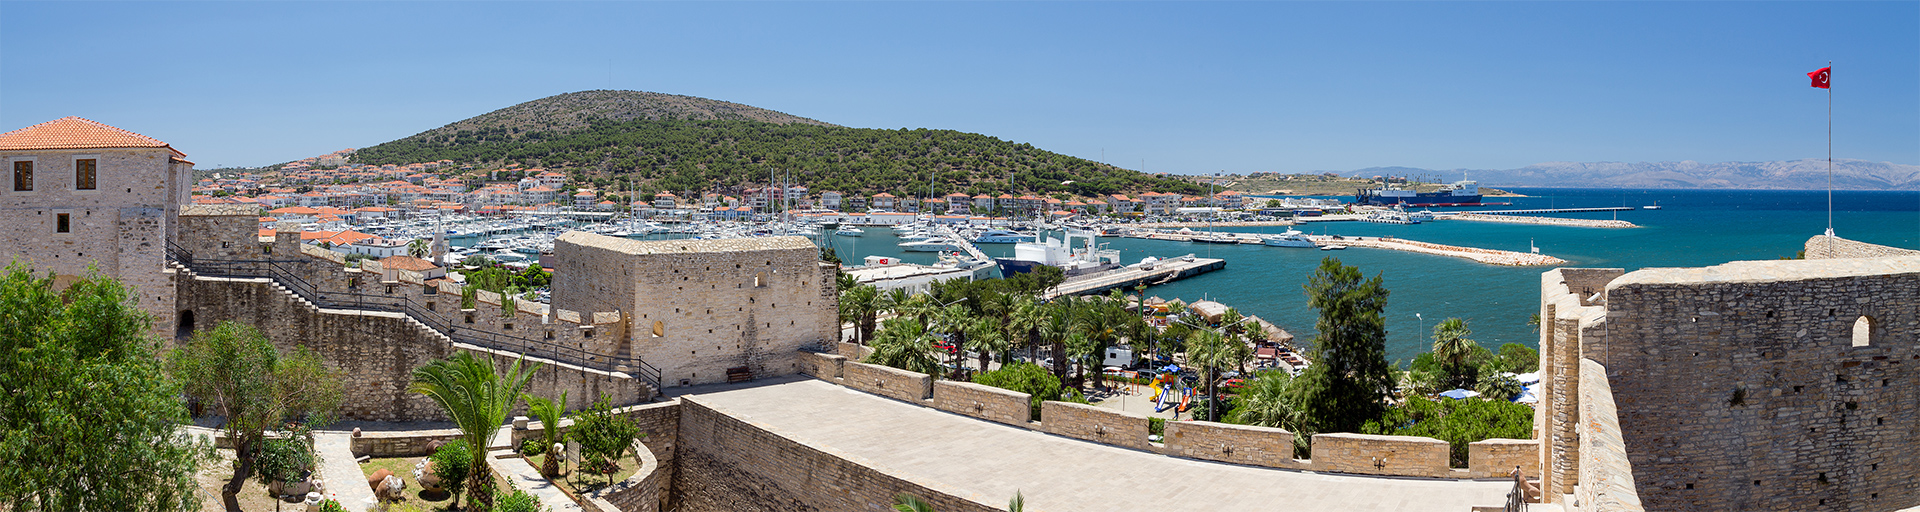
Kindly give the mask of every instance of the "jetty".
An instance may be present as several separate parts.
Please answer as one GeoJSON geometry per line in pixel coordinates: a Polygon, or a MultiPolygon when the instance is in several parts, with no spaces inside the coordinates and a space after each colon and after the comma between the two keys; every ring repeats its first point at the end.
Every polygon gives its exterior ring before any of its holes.
{"type": "Polygon", "coordinates": [[[1634,211],[1634,207],[1623,206],[1619,207],[1562,208],[1511,210],[1486,210],[1462,212],[1463,213],[1503,215],[1555,213],[1576,213],[1622,211],[1634,211]]]}
{"type": "Polygon", "coordinates": [[[1604,228],[1635,228],[1640,226],[1627,221],[1602,219],[1588,219],[1545,217],[1537,217],[1471,212],[1464,212],[1455,214],[1440,216],[1436,218],[1470,221],[1562,226],[1604,228]]]}
{"type": "Polygon", "coordinates": [[[1308,236],[1320,245],[1338,244],[1350,247],[1363,247],[1394,250],[1468,259],[1482,263],[1506,266],[1539,266],[1563,264],[1567,262],[1559,258],[1537,253],[1528,253],[1438,244],[1398,238],[1366,237],[1348,237],[1334,238],[1330,236],[1308,236]]]}
{"type": "Polygon", "coordinates": [[[1149,269],[1139,265],[1128,266],[1073,277],[1047,291],[1045,297],[1050,298],[1068,295],[1081,295],[1096,294],[1117,288],[1128,288],[1141,284],[1156,285],[1224,268],[1225,259],[1209,258],[1198,258],[1189,255],[1181,257],[1158,260],[1149,269]]]}
{"type": "Polygon", "coordinates": [[[955,241],[957,246],[963,250],[972,260],[976,261],[991,262],[992,258],[983,251],[973,244],[971,240],[964,237],[959,234],[949,226],[942,225],[935,228],[935,233],[955,241]]]}

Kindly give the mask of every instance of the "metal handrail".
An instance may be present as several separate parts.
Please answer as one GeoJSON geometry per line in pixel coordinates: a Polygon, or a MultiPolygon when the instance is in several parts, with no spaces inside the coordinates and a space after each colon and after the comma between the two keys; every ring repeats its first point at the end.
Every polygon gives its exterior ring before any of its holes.
{"type": "Polygon", "coordinates": [[[481,329],[458,327],[451,318],[421,307],[409,297],[322,290],[285,266],[295,262],[287,260],[196,260],[190,252],[168,240],[164,247],[168,260],[181,264],[196,274],[211,277],[242,278],[265,278],[274,281],[296,296],[320,308],[368,310],[403,314],[455,341],[491,349],[507,350],[526,355],[598,370],[615,371],[624,363],[628,364],[636,375],[657,390],[661,389],[662,371],[631,353],[625,362],[613,356],[591,352],[583,348],[481,329]]]}

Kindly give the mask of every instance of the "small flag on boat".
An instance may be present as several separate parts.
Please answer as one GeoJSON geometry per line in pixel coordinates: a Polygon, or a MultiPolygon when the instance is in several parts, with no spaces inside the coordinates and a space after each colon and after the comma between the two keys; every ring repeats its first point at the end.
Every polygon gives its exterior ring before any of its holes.
{"type": "Polygon", "coordinates": [[[1830,67],[1825,67],[1807,74],[1811,80],[1811,87],[1820,88],[1824,89],[1829,88],[1830,82],[1830,67]]]}

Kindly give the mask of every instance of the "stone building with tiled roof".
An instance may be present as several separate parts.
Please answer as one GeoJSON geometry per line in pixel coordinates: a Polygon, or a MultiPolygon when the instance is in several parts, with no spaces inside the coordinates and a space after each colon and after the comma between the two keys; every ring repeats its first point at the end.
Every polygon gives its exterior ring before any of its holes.
{"type": "Polygon", "coordinates": [[[154,138],[79,117],[66,117],[0,134],[0,168],[6,169],[4,208],[0,208],[0,222],[7,226],[0,234],[0,258],[30,262],[36,272],[55,274],[57,286],[64,286],[93,267],[132,286],[139,306],[155,315],[156,329],[172,330],[174,290],[165,273],[165,244],[176,236],[179,208],[190,201],[192,163],[184,159],[185,154],[154,138]]]}

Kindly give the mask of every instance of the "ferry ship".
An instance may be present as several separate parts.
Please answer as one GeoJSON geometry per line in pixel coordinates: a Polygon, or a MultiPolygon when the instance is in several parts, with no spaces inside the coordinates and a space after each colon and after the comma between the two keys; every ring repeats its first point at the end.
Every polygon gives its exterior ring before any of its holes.
{"type": "Polygon", "coordinates": [[[1391,184],[1372,190],[1363,189],[1358,191],[1355,197],[1356,205],[1397,205],[1427,207],[1468,206],[1480,206],[1482,197],[1476,181],[1460,181],[1444,185],[1436,192],[1417,192],[1391,184]]]}

